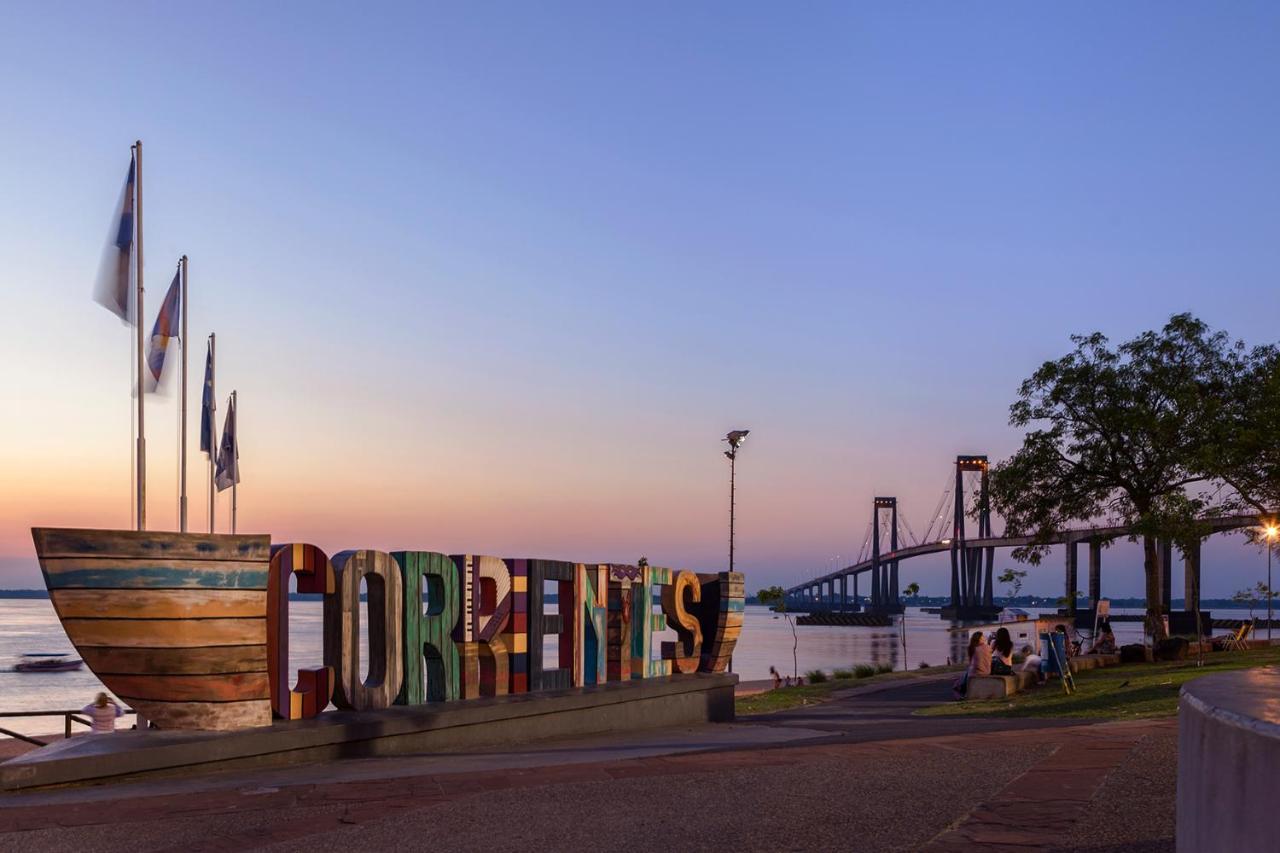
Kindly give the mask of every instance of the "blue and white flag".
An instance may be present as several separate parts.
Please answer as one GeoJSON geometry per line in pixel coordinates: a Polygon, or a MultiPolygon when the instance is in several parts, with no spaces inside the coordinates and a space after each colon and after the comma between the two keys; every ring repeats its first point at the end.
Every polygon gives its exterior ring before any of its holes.
{"type": "Polygon", "coordinates": [[[214,355],[212,338],[209,340],[202,399],[200,437],[200,451],[214,455],[214,440],[216,425],[214,391],[214,355]]]}
{"type": "Polygon", "coordinates": [[[240,481],[238,466],[238,443],[236,433],[235,393],[230,398],[216,464],[215,484],[218,491],[222,491],[240,481]]]}
{"type": "Polygon", "coordinates": [[[147,357],[147,391],[156,390],[163,375],[169,341],[179,335],[181,303],[181,272],[177,271],[162,304],[152,331],[147,357]]]}
{"type": "Polygon", "coordinates": [[[130,324],[135,322],[131,297],[131,275],[133,256],[134,234],[135,163],[132,155],[126,181],[114,216],[99,270],[95,290],[95,300],[130,324]]]}

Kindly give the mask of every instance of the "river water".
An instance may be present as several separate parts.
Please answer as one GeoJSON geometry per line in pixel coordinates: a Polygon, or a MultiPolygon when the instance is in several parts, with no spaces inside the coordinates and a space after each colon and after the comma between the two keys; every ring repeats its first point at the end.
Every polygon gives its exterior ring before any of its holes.
{"type": "MultiPolygon", "coordinates": [[[[796,626],[764,607],[748,606],[745,611],[744,628],[733,658],[734,669],[743,680],[768,679],[770,665],[784,674],[819,669],[851,668],[858,664],[887,664],[897,669],[917,667],[922,661],[934,666],[963,657],[968,631],[911,607],[905,615],[907,648],[904,656],[898,623],[884,628],[860,627],[796,626]]],[[[74,652],[48,600],[0,599],[0,712],[81,708],[105,688],[87,668],[74,672],[33,674],[13,672],[13,666],[26,652],[74,652]]],[[[313,600],[290,604],[290,659],[292,669],[322,664],[322,604],[313,600]]],[[[0,726],[29,734],[60,731],[62,718],[20,718],[1,722],[0,726]]],[[[1114,627],[1120,644],[1141,641],[1142,625],[1136,622],[1116,622],[1114,627]]],[[[555,637],[547,645],[548,660],[555,660],[555,637]]],[[[666,631],[654,640],[674,639],[674,632],[666,631]]],[[[1232,613],[1215,611],[1215,615],[1228,619],[1232,613]]],[[[368,661],[366,650],[362,648],[361,660],[368,661]]]]}

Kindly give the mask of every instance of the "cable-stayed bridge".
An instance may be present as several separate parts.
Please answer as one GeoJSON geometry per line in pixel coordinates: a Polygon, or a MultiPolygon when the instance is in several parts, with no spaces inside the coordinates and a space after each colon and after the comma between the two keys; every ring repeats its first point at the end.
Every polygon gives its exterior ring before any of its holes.
{"type": "MultiPolygon", "coordinates": [[[[1069,613],[1076,613],[1080,545],[1088,544],[1088,609],[1093,611],[1101,597],[1102,549],[1107,542],[1132,535],[1132,527],[1110,524],[1063,529],[1040,541],[1030,536],[997,536],[992,532],[989,493],[989,464],[986,455],[961,455],[922,536],[917,536],[899,510],[897,497],[874,497],[872,517],[856,562],[786,590],[789,611],[893,614],[903,612],[898,565],[907,559],[949,551],[951,560],[950,604],[942,609],[942,618],[958,620],[992,619],[1001,609],[993,603],[994,550],[1040,544],[1065,545],[1064,592],[1069,613]],[[867,595],[859,595],[859,576],[869,574],[867,595]]],[[[1184,555],[1185,610],[1192,613],[1199,609],[1201,563],[1199,542],[1184,555]]],[[[1172,595],[1173,543],[1162,539],[1156,548],[1160,567],[1160,595],[1164,613],[1170,613],[1172,595]]],[[[1224,515],[1205,518],[1205,526],[1213,533],[1222,533],[1259,525],[1258,515],[1224,515]]]]}

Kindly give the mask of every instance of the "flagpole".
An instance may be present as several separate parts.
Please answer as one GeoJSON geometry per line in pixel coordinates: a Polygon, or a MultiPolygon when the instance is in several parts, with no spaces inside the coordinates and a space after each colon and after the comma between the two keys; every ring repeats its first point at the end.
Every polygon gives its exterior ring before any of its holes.
{"type": "Polygon", "coordinates": [[[209,336],[210,370],[210,408],[209,417],[210,421],[209,454],[209,531],[211,535],[215,532],[216,498],[215,488],[217,443],[216,400],[215,380],[216,376],[216,334],[211,332],[209,336]]]}
{"type": "Polygon", "coordinates": [[[180,501],[179,514],[180,532],[187,532],[188,520],[187,476],[187,424],[188,356],[187,346],[188,316],[188,257],[184,254],[181,259],[182,278],[181,283],[181,304],[182,312],[181,335],[182,366],[181,377],[180,412],[180,501]]]}
{"type": "Polygon", "coordinates": [[[231,404],[229,412],[234,418],[234,438],[231,451],[232,461],[229,463],[233,472],[232,480],[231,513],[231,534],[236,534],[237,501],[238,467],[238,404],[237,391],[233,390],[231,394],[231,404]]]}
{"type": "Polygon", "coordinates": [[[143,386],[144,366],[144,304],[143,199],[142,141],[138,139],[134,145],[136,171],[135,195],[136,245],[137,250],[136,289],[137,379],[135,389],[137,397],[137,514],[136,521],[138,531],[146,530],[146,476],[144,406],[145,395],[143,386]]]}

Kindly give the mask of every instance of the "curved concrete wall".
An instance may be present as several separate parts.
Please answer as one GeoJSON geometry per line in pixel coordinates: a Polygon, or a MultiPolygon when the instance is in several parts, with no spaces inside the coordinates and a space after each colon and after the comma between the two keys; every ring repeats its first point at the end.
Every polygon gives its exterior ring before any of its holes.
{"type": "Polygon", "coordinates": [[[1176,834],[1176,848],[1180,853],[1197,851],[1277,849],[1269,845],[1277,844],[1277,805],[1280,794],[1280,668],[1270,667],[1203,677],[1184,685],[1180,696],[1176,834]]]}

